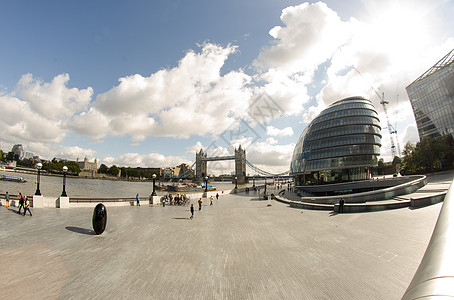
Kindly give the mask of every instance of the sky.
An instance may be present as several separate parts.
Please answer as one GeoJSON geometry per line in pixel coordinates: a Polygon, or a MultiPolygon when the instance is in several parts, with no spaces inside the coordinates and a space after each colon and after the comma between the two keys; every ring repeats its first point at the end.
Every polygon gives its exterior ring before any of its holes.
{"type": "MultiPolygon", "coordinates": [[[[390,123],[397,130],[400,149],[408,142],[418,143],[417,128],[405,88],[418,77],[454,48],[454,1],[394,0],[300,1],[282,0],[106,1],[3,1],[0,6],[0,149],[9,152],[14,144],[22,144],[25,150],[46,159],[57,158],[98,160],[98,164],[137,167],[170,167],[185,163],[192,165],[195,160],[195,153],[202,149],[210,156],[228,156],[240,145],[246,150],[247,160],[260,169],[273,173],[287,172],[297,139],[306,126],[331,103],[350,96],[362,96],[371,100],[378,111],[382,127],[381,159],[391,161],[391,149],[386,118],[377,93],[385,96],[390,123]]],[[[234,169],[232,161],[208,163],[208,173],[229,175],[234,169]]],[[[254,175],[254,170],[248,168],[248,174],[254,175]]]]}

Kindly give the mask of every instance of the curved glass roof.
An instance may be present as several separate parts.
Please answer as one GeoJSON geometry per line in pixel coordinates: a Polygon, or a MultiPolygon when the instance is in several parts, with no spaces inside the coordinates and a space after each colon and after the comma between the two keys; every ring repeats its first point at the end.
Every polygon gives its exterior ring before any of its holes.
{"type": "Polygon", "coordinates": [[[381,140],[381,130],[380,123],[377,112],[370,100],[357,96],[343,99],[333,103],[319,114],[305,129],[300,136],[295,147],[290,168],[292,174],[306,174],[316,171],[331,169],[346,169],[355,167],[376,166],[380,154],[381,140]]]}

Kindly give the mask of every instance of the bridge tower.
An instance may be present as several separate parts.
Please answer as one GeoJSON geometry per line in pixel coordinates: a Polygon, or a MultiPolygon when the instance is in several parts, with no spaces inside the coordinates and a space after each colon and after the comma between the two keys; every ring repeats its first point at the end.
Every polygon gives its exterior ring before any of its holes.
{"type": "MultiPolygon", "coordinates": [[[[238,179],[238,183],[240,184],[244,184],[245,183],[247,179],[246,174],[246,153],[244,149],[242,149],[241,144],[237,150],[235,147],[235,175],[238,179]]],[[[235,182],[235,180],[233,177],[233,182],[235,182]]]]}
{"type": "Polygon", "coordinates": [[[203,178],[208,175],[207,170],[207,160],[203,160],[203,158],[207,159],[207,154],[203,152],[203,149],[202,149],[198,152],[200,153],[196,153],[196,178],[202,179],[202,181],[204,180],[203,178]]]}

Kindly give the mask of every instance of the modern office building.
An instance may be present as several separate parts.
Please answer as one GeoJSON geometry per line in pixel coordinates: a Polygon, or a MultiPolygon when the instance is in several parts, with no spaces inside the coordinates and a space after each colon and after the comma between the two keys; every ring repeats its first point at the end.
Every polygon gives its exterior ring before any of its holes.
{"type": "Polygon", "coordinates": [[[436,137],[441,135],[450,134],[454,136],[454,48],[444,57],[408,86],[406,88],[413,109],[419,133],[420,140],[426,136],[436,137]]]}
{"type": "Polygon", "coordinates": [[[378,165],[378,158],[380,154],[381,140],[381,128],[377,112],[370,101],[362,97],[349,97],[333,103],[316,117],[305,129],[299,138],[294,150],[290,168],[291,174],[295,179],[296,185],[304,185],[343,182],[355,180],[361,180],[370,178],[370,168],[378,165]]]}
{"type": "Polygon", "coordinates": [[[24,149],[22,144],[15,144],[12,148],[12,150],[11,150],[14,154],[18,155],[19,158],[23,158],[22,157],[24,153],[24,149]]]}

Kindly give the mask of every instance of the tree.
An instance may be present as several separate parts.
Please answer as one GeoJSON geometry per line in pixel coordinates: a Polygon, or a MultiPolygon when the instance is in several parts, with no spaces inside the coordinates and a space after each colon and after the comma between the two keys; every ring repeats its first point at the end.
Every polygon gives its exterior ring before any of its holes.
{"type": "Polygon", "coordinates": [[[416,166],[414,154],[415,150],[415,146],[409,142],[407,142],[404,147],[403,151],[402,152],[403,156],[402,163],[403,167],[407,173],[407,174],[414,173],[417,171],[417,166],[416,166]]]}
{"type": "Polygon", "coordinates": [[[11,151],[7,153],[6,159],[9,161],[18,161],[19,159],[19,155],[15,154],[15,153],[11,151]]]}
{"type": "Polygon", "coordinates": [[[393,167],[397,167],[395,166],[399,164],[401,165],[402,163],[402,159],[400,157],[396,156],[394,156],[392,163],[393,167]]]}
{"type": "Polygon", "coordinates": [[[54,158],[52,161],[43,163],[43,170],[46,170],[51,173],[63,173],[63,166],[67,166],[68,170],[68,174],[72,174],[77,175],[80,173],[80,168],[77,162],[71,161],[58,161],[54,158]]]}
{"type": "Polygon", "coordinates": [[[442,161],[442,168],[450,168],[454,167],[454,139],[452,135],[451,134],[447,134],[441,137],[440,136],[441,144],[441,149],[442,153],[441,157],[442,161]]]}
{"type": "Polygon", "coordinates": [[[435,162],[440,154],[440,147],[432,137],[426,136],[416,145],[417,151],[417,162],[421,164],[424,168],[426,172],[429,171],[433,173],[434,166],[435,162]]]}
{"type": "Polygon", "coordinates": [[[382,158],[380,158],[378,162],[378,168],[384,168],[384,159],[382,158]]]}
{"type": "Polygon", "coordinates": [[[403,152],[403,168],[409,173],[432,172],[436,169],[440,169],[453,168],[454,158],[454,138],[449,134],[448,134],[434,138],[430,137],[425,137],[415,146],[408,142],[405,146],[403,152]]]}
{"type": "Polygon", "coordinates": [[[114,166],[111,166],[108,170],[107,174],[113,175],[114,176],[118,176],[120,170],[116,165],[112,165],[114,166]]]}
{"type": "Polygon", "coordinates": [[[98,174],[99,173],[107,174],[109,169],[105,164],[101,164],[98,170],[98,174]]]}

